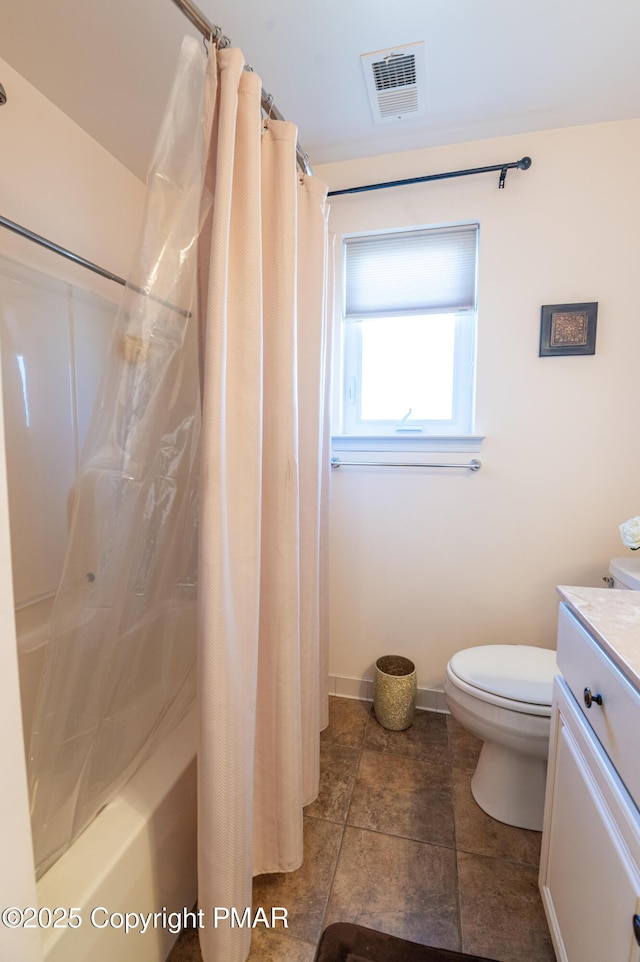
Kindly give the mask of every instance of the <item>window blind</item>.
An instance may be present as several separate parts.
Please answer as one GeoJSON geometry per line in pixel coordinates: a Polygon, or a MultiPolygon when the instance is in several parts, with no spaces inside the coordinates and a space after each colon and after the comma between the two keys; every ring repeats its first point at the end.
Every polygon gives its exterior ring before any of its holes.
{"type": "Polygon", "coordinates": [[[403,314],[447,313],[456,311],[475,310],[478,224],[457,227],[406,231],[346,238],[345,318],[350,321],[403,314]]]}

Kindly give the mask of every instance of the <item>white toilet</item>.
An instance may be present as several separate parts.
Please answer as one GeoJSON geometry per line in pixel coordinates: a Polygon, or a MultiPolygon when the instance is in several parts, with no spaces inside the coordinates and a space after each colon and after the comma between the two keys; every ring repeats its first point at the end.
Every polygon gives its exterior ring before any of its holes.
{"type": "Polygon", "coordinates": [[[640,590],[640,550],[633,554],[623,557],[611,559],[609,569],[611,577],[610,581],[611,587],[615,588],[633,590],[640,590]]]}
{"type": "MultiPolygon", "coordinates": [[[[527,646],[491,645],[465,649],[452,656],[446,670],[445,693],[451,714],[468,730],[477,735],[484,742],[471,783],[472,794],[480,807],[492,817],[507,824],[538,831],[542,830],[550,724],[553,680],[556,670],[556,651],[527,646]]],[[[608,584],[613,588],[640,590],[640,551],[610,561],[608,584]]]]}
{"type": "Polygon", "coordinates": [[[529,646],[492,645],[465,649],[455,654],[448,663],[444,688],[449,709],[461,725],[485,741],[471,783],[471,791],[478,805],[490,816],[507,824],[538,831],[542,830],[550,725],[553,679],[556,672],[556,651],[529,646]]]}

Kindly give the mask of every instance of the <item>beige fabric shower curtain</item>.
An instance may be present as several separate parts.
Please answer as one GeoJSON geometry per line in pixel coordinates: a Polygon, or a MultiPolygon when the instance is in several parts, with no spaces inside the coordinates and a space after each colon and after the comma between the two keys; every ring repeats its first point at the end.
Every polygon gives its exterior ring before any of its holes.
{"type": "Polygon", "coordinates": [[[295,870],[302,862],[302,810],[318,793],[319,730],[326,724],[326,660],[320,624],[322,515],[323,387],[326,357],[324,337],[326,246],[326,188],[313,178],[299,176],[295,162],[296,128],[291,122],[262,121],[260,78],[245,70],[241,51],[231,48],[210,53],[205,127],[211,131],[204,189],[214,200],[200,239],[199,297],[201,318],[203,408],[200,490],[199,609],[199,693],[201,716],[199,771],[199,903],[205,922],[200,934],[204,962],[244,962],[250,949],[250,929],[212,924],[213,907],[251,907],[252,875],[295,870]]]}

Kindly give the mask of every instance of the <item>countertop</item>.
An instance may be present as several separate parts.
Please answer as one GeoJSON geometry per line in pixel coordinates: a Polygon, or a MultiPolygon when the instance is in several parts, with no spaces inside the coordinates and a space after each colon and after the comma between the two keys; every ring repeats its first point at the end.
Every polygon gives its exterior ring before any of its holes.
{"type": "Polygon", "coordinates": [[[597,640],[605,651],[633,685],[640,690],[640,593],[632,590],[567,586],[557,586],[558,594],[576,616],[597,640]]]}

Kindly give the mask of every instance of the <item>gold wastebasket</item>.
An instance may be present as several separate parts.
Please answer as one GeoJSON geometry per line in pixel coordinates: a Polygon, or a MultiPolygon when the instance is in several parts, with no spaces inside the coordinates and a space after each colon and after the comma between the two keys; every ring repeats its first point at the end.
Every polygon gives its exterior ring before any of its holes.
{"type": "Polygon", "coordinates": [[[414,717],[417,682],[415,664],[409,659],[399,655],[384,655],[376,661],[374,691],[374,709],[377,720],[385,728],[396,731],[406,730],[411,725],[414,717]]]}

